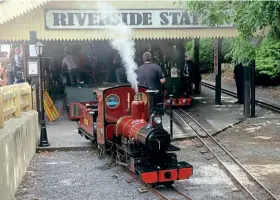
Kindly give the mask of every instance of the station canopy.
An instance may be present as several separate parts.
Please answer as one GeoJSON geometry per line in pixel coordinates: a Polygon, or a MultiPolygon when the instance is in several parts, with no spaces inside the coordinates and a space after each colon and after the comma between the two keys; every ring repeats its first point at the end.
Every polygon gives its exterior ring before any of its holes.
{"type": "MultiPolygon", "coordinates": [[[[100,20],[100,13],[97,8],[97,0],[79,1],[65,1],[43,0],[5,0],[0,3],[0,32],[0,41],[21,41],[30,39],[30,31],[36,31],[36,35],[39,40],[69,41],[82,40],[105,40],[114,39],[115,35],[109,34],[107,29],[105,29],[104,20],[100,20]]],[[[123,20],[128,26],[132,28],[131,39],[173,39],[196,38],[217,38],[221,37],[228,38],[238,37],[237,29],[232,25],[227,25],[213,28],[203,24],[200,21],[199,15],[190,13],[186,10],[186,6],[179,3],[174,3],[174,0],[158,1],[160,0],[139,0],[111,1],[103,0],[118,9],[123,20]]],[[[108,20],[105,24],[111,24],[108,20]]]]}

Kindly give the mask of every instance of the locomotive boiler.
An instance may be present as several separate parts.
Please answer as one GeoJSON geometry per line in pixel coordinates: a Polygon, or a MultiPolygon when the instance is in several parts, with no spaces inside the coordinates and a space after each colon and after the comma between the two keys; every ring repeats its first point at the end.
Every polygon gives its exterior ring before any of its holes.
{"type": "Polygon", "coordinates": [[[158,91],[149,90],[145,87],[139,87],[139,92],[136,94],[129,84],[119,86],[98,88],[94,89],[97,95],[97,108],[91,109],[82,106],[83,110],[80,114],[80,118],[79,133],[86,136],[97,144],[100,158],[107,152],[111,154],[117,164],[125,166],[132,172],[139,175],[140,179],[147,184],[165,184],[169,185],[177,180],[188,179],[192,174],[192,165],[183,161],[178,163],[176,154],[172,151],[179,151],[179,148],[171,144],[170,134],[163,128],[162,123],[161,112],[156,105],[156,96],[158,91]]]}

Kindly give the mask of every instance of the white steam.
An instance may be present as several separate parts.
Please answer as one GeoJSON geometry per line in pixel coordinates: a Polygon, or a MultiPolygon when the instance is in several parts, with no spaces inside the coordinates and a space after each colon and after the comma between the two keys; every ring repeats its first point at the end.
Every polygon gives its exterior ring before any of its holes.
{"type": "Polygon", "coordinates": [[[128,82],[130,83],[135,92],[138,92],[138,88],[137,75],[135,71],[137,69],[137,65],[134,61],[135,53],[135,44],[133,40],[131,40],[131,29],[125,24],[122,21],[121,13],[117,9],[110,5],[106,3],[102,2],[98,2],[97,5],[99,12],[101,15],[101,19],[104,20],[105,24],[109,21],[110,23],[115,25],[105,25],[105,28],[109,31],[111,38],[115,38],[114,39],[111,43],[111,44],[115,50],[116,49],[119,53],[121,57],[122,62],[125,68],[128,82]]]}

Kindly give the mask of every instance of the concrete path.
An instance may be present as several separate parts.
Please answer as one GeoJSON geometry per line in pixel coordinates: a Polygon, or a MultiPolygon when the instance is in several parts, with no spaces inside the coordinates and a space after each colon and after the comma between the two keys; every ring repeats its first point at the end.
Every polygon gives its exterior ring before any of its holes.
{"type": "MultiPolygon", "coordinates": [[[[242,121],[243,119],[243,106],[238,104],[233,103],[237,100],[227,95],[222,95],[222,105],[215,105],[215,91],[209,89],[202,86],[202,90],[200,95],[194,96],[193,103],[191,107],[183,109],[197,121],[209,132],[214,135],[242,121]]],[[[174,136],[175,138],[179,137],[183,138],[187,138],[195,136],[195,135],[191,129],[174,114],[174,120],[178,127],[180,127],[183,132],[178,135],[175,131],[174,136]]],[[[206,136],[206,133],[200,132],[200,136],[206,136]]]]}
{"type": "Polygon", "coordinates": [[[80,135],[78,133],[78,126],[77,122],[73,121],[69,121],[67,113],[63,108],[63,102],[60,100],[56,100],[58,101],[55,101],[56,108],[57,108],[60,114],[60,118],[59,118],[52,122],[47,121],[47,130],[48,138],[50,145],[49,147],[39,147],[38,146],[37,151],[48,150],[46,151],[65,150],[63,151],[72,150],[88,150],[93,148],[93,146],[91,142],[80,135]]]}

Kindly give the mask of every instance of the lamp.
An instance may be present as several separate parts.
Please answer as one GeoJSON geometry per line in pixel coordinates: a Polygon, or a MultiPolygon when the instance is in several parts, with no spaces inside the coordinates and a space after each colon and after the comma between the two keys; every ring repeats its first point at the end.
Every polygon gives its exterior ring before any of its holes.
{"type": "Polygon", "coordinates": [[[44,45],[40,42],[38,42],[35,44],[35,48],[37,56],[42,56],[43,50],[44,45]]]}
{"type": "Polygon", "coordinates": [[[35,45],[36,53],[39,58],[39,62],[40,80],[40,93],[41,99],[40,98],[41,107],[41,119],[40,124],[41,128],[40,135],[40,141],[39,146],[41,147],[45,147],[50,145],[48,141],[46,126],[45,119],[44,101],[43,89],[43,73],[44,69],[43,69],[41,61],[41,57],[43,52],[43,48],[44,46],[41,42],[37,42],[35,45]]]}

